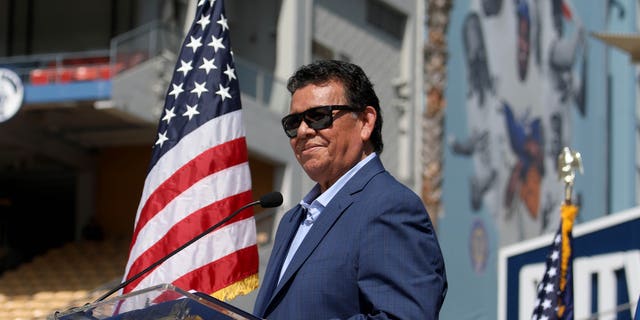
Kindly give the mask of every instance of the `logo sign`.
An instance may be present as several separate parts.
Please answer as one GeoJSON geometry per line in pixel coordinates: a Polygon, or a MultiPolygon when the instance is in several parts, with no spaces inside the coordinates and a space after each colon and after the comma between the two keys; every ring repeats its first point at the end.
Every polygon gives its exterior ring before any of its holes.
{"type": "Polygon", "coordinates": [[[24,93],[22,82],[16,73],[8,69],[0,68],[0,123],[6,121],[16,114],[22,104],[24,93]]]}
{"type": "MultiPolygon", "coordinates": [[[[573,253],[574,319],[589,319],[594,313],[611,315],[614,320],[618,311],[623,315],[633,315],[635,304],[640,294],[640,238],[637,233],[640,228],[640,207],[617,213],[575,226],[573,230],[573,253]]],[[[531,319],[536,298],[537,284],[541,281],[545,271],[545,260],[553,240],[551,234],[502,248],[499,253],[498,272],[498,319],[531,319]]]]}

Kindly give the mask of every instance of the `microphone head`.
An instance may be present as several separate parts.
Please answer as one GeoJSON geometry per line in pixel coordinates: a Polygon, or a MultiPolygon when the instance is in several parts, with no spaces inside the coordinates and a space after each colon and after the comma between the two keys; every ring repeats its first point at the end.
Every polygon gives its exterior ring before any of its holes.
{"type": "Polygon", "coordinates": [[[271,208],[280,206],[283,202],[283,197],[281,193],[276,191],[273,191],[262,196],[259,201],[260,201],[260,206],[264,208],[271,208]]]}

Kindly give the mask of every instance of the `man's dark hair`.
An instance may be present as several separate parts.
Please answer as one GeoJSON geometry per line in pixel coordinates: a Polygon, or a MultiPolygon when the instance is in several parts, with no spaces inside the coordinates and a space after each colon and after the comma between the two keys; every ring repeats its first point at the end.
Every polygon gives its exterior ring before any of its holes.
{"type": "Polygon", "coordinates": [[[354,64],[347,62],[335,60],[321,60],[301,67],[290,77],[287,84],[287,88],[292,95],[297,90],[310,84],[319,85],[332,80],[336,80],[342,83],[344,87],[346,97],[349,105],[364,110],[366,106],[371,106],[376,110],[377,116],[373,131],[370,139],[376,153],[380,154],[383,150],[382,131],[382,125],[383,121],[378,98],[368,77],[360,67],[354,64]]]}

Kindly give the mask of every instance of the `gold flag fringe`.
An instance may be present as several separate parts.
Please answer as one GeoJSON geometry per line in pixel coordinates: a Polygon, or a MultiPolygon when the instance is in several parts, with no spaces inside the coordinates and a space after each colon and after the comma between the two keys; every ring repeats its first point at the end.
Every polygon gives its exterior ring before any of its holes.
{"type": "MultiPolygon", "coordinates": [[[[561,264],[560,291],[564,292],[566,285],[566,281],[568,269],[569,259],[572,250],[571,245],[569,242],[569,234],[572,230],[573,225],[578,211],[577,207],[573,205],[564,203],[561,208],[561,221],[562,227],[561,236],[562,245],[561,264]]],[[[558,305],[557,316],[562,317],[564,313],[565,307],[561,301],[559,301],[558,305]]]]}
{"type": "Polygon", "coordinates": [[[573,226],[575,218],[577,214],[577,207],[573,205],[569,205],[563,204],[561,211],[562,225],[562,256],[561,273],[560,290],[564,290],[566,285],[566,276],[568,267],[568,263],[569,257],[571,253],[571,245],[568,238],[573,226]]]}
{"type": "Polygon", "coordinates": [[[223,301],[228,301],[233,299],[239,295],[245,295],[256,289],[258,287],[259,281],[258,275],[257,273],[238,281],[228,286],[213,293],[212,296],[217,299],[223,301]]]}

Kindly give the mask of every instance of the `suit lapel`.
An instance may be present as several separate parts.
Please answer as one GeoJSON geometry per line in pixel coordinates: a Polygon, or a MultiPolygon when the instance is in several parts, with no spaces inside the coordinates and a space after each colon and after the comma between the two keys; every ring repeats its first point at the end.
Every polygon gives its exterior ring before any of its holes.
{"type": "MultiPolygon", "coordinates": [[[[377,156],[366,165],[339,191],[322,212],[305,238],[296,252],[281,280],[273,293],[272,298],[276,296],[282,288],[292,277],[304,263],[326,235],[338,219],[347,209],[353,202],[356,194],[360,192],[371,178],[385,169],[377,156]]],[[[286,250],[281,254],[286,255],[286,250]]]]}
{"type": "Polygon", "coordinates": [[[302,207],[299,205],[290,210],[290,216],[285,215],[285,216],[279,226],[278,235],[282,236],[285,241],[275,241],[276,246],[272,250],[272,254],[267,267],[262,285],[263,287],[257,298],[254,313],[262,316],[271,298],[278,281],[281,267],[284,261],[290,244],[294,236],[303,217],[302,212],[302,207]]]}
{"type": "Polygon", "coordinates": [[[323,238],[331,228],[340,215],[343,213],[345,208],[352,202],[346,200],[346,203],[332,204],[323,210],[323,212],[314,224],[298,248],[274,293],[274,297],[276,295],[286,282],[288,282],[295,273],[307,259],[323,238]]]}

